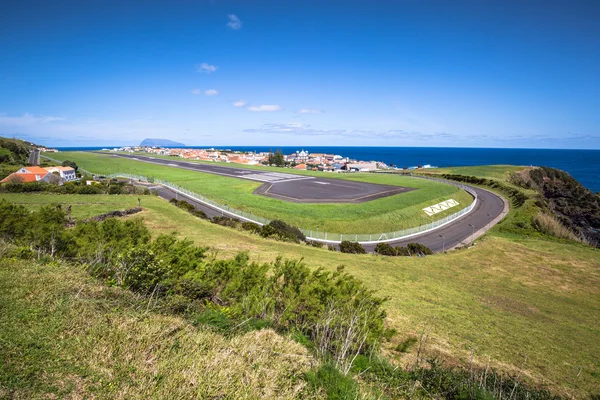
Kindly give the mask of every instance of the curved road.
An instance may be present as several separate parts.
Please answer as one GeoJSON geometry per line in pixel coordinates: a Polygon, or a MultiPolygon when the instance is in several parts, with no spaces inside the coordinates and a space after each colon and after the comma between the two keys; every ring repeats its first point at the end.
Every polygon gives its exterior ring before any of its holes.
{"type": "MultiPolygon", "coordinates": [[[[502,214],[507,211],[508,206],[502,198],[491,192],[480,188],[470,186],[470,188],[477,192],[478,198],[477,204],[471,212],[440,228],[404,239],[400,239],[386,242],[393,246],[405,246],[409,243],[421,243],[435,252],[439,252],[450,249],[458,245],[470,243],[472,239],[499,221],[502,214]]],[[[269,183],[277,183],[278,180],[267,181],[274,173],[267,171],[250,170],[241,168],[218,165],[210,165],[171,160],[159,159],[153,157],[130,155],[118,155],[119,157],[132,158],[138,161],[147,162],[181,168],[235,177],[245,179],[257,180],[269,183]],[[250,177],[248,171],[252,171],[250,177]]],[[[224,213],[212,207],[171,189],[167,187],[155,185],[148,185],[153,190],[157,192],[159,196],[168,200],[174,198],[184,199],[206,213],[210,217],[221,215],[236,216],[232,214],[224,213]]],[[[275,173],[281,175],[279,183],[289,182],[290,178],[282,175],[291,175],[275,173]]],[[[372,252],[376,244],[363,244],[366,250],[372,252]]],[[[336,180],[331,178],[322,178],[329,180],[336,180]]]]}

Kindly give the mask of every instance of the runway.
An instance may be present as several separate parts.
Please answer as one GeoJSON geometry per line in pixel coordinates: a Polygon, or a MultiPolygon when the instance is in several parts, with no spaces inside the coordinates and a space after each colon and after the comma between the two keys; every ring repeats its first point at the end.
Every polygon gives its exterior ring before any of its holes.
{"type": "Polygon", "coordinates": [[[314,203],[359,203],[410,191],[417,190],[413,188],[343,180],[331,178],[308,176],[288,173],[245,169],[220,165],[202,164],[176,160],[160,159],[152,157],[136,155],[119,155],[112,156],[125,158],[167,166],[207,173],[255,181],[264,182],[254,193],[260,195],[271,197],[291,202],[314,203]]]}

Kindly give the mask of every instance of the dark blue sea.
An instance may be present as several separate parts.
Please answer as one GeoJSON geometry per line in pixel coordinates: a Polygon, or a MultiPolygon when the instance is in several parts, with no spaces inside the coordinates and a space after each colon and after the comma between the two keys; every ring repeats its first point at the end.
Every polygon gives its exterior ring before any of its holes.
{"type": "MultiPolygon", "coordinates": [[[[263,152],[280,150],[286,155],[303,149],[315,153],[331,153],[354,159],[368,161],[380,161],[400,167],[408,167],[429,164],[440,167],[461,166],[470,166],[498,164],[545,166],[561,169],[569,173],[586,187],[595,192],[600,192],[600,150],[569,150],[547,149],[510,149],[488,148],[445,148],[423,147],[306,147],[233,146],[187,146],[191,148],[211,148],[263,152]]],[[[98,150],[103,147],[75,147],[71,148],[58,148],[62,151],[77,150],[98,150]]]]}

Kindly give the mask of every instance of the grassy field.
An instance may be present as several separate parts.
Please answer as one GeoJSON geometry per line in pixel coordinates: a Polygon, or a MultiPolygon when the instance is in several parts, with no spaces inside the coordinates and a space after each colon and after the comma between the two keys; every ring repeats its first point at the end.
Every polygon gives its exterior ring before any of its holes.
{"type": "Polygon", "coordinates": [[[511,173],[522,170],[527,167],[508,165],[489,165],[487,166],[477,166],[459,167],[437,168],[423,170],[422,172],[434,174],[457,174],[471,176],[475,176],[484,178],[504,180],[508,178],[511,173]]]}
{"type": "Polygon", "coordinates": [[[43,193],[32,193],[14,194],[0,193],[0,199],[6,199],[14,203],[20,204],[31,210],[35,210],[41,207],[52,203],[61,205],[65,207],[72,206],[71,216],[76,219],[84,219],[112,211],[121,210],[137,207],[138,203],[137,198],[142,198],[142,205],[146,205],[147,201],[158,205],[158,198],[154,196],[112,195],[80,195],[58,194],[51,195],[43,193]]]}
{"type": "MultiPolygon", "coordinates": [[[[406,354],[392,351],[396,345],[409,337],[418,337],[423,333],[429,336],[427,351],[455,361],[467,361],[472,350],[475,355],[475,361],[485,366],[489,359],[492,366],[517,373],[530,380],[578,397],[590,392],[598,393],[597,381],[600,376],[600,327],[597,322],[600,308],[600,251],[573,243],[506,233],[518,214],[514,211],[473,248],[424,258],[389,258],[372,255],[356,256],[263,239],[257,236],[212,224],[195,218],[158,197],[142,197],[144,211],[141,215],[155,234],[177,231],[179,236],[191,238],[199,245],[211,247],[218,257],[228,257],[240,251],[248,251],[254,261],[272,261],[278,256],[295,259],[302,258],[309,267],[333,270],[339,265],[345,265],[348,271],[380,294],[390,298],[386,306],[389,326],[396,328],[399,333],[386,347],[386,352],[401,363],[413,361],[416,346],[406,354]]],[[[40,195],[34,204],[49,203],[56,200],[56,195],[40,195]]],[[[94,196],[78,195],[77,202],[94,202],[94,196]]],[[[3,195],[4,198],[19,200],[19,195],[3,195]]],[[[114,196],[125,203],[128,196],[114,196]]]]}
{"type": "Polygon", "coordinates": [[[99,398],[108,399],[264,399],[325,398],[303,381],[303,374],[316,363],[304,347],[269,330],[256,331],[228,338],[201,327],[194,327],[183,319],[154,312],[152,305],[128,291],[99,284],[82,269],[54,262],[49,264],[0,258],[0,393],[0,399],[17,399],[99,398]]]}
{"type": "Polygon", "coordinates": [[[372,174],[345,174],[339,175],[327,174],[327,177],[418,188],[417,190],[359,204],[312,204],[292,203],[272,198],[251,194],[261,183],[146,163],[102,154],[75,152],[65,152],[50,155],[60,160],[68,159],[76,162],[80,167],[96,172],[110,173],[123,172],[150,176],[163,179],[187,188],[222,204],[269,219],[280,219],[301,228],[339,233],[371,233],[388,232],[418,226],[432,221],[421,209],[451,198],[455,199],[460,205],[438,214],[434,218],[441,218],[456,212],[470,204],[472,200],[470,195],[454,186],[403,176],[387,176],[372,174]]]}

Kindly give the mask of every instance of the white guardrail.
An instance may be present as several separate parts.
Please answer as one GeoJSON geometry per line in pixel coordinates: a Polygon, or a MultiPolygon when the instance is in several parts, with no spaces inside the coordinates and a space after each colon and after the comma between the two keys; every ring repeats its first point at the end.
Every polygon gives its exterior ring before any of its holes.
{"type": "MultiPolygon", "coordinates": [[[[415,236],[440,228],[469,213],[474,209],[478,201],[477,194],[472,188],[449,180],[419,176],[412,176],[416,178],[431,180],[456,186],[470,193],[474,199],[470,205],[453,214],[427,224],[411,228],[390,232],[362,234],[334,233],[299,228],[308,240],[334,244],[343,241],[351,241],[363,244],[372,244],[390,242],[415,236]]],[[[158,184],[162,185],[190,198],[220,211],[244,220],[262,225],[268,224],[271,220],[221,204],[182,187],[160,179],[139,175],[124,173],[98,174],[79,168],[83,172],[90,175],[103,176],[113,178],[121,177],[158,184]]],[[[56,162],[61,162],[45,155],[44,157],[56,162]]]]}

